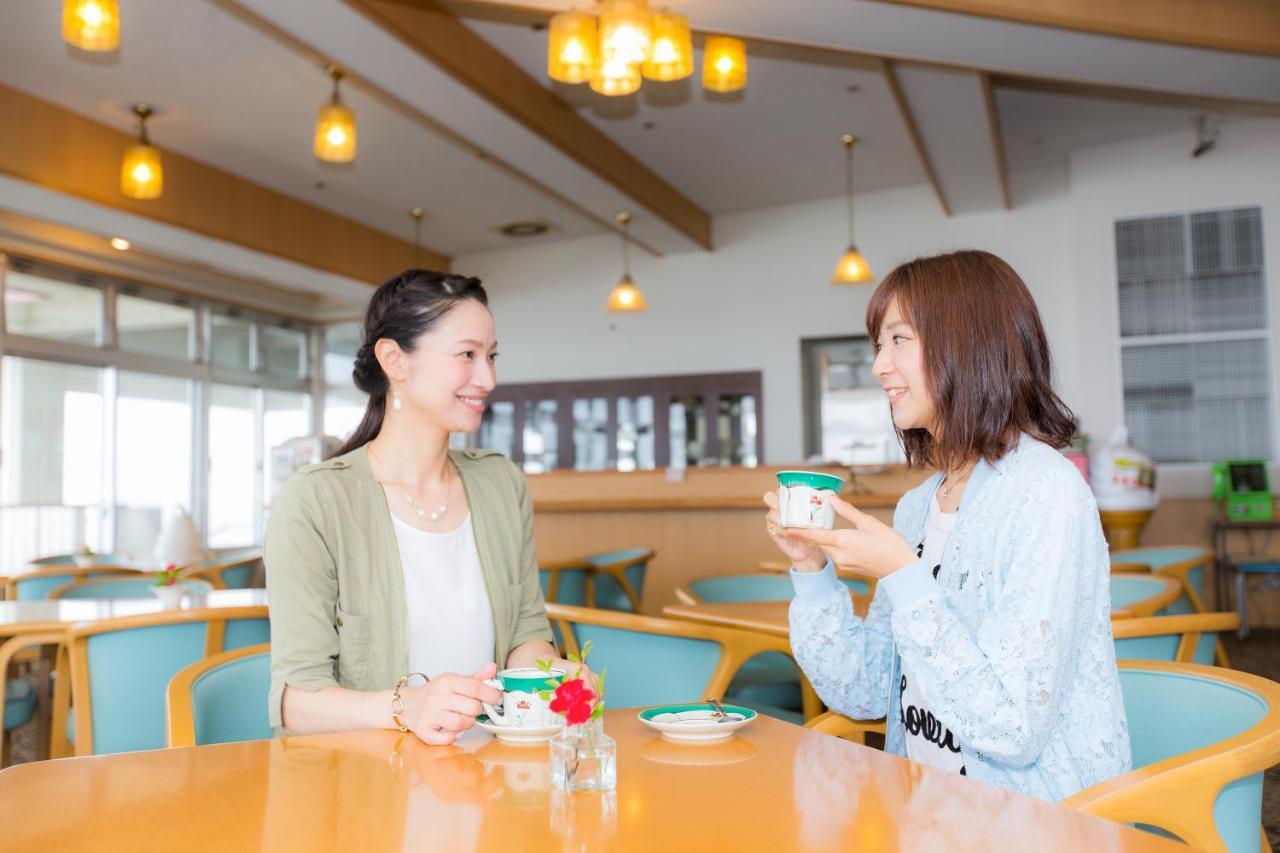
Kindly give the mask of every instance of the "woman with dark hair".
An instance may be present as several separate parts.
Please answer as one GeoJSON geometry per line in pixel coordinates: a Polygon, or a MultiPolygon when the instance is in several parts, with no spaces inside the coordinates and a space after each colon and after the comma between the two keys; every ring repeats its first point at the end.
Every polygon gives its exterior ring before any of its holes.
{"type": "Polygon", "coordinates": [[[939,472],[901,498],[891,528],[835,497],[830,503],[853,527],[829,531],[779,528],[776,495],[766,495],[768,533],[794,564],[790,630],[796,657],[820,696],[832,709],[855,719],[887,718],[886,750],[1047,800],[1056,800],[1130,769],[1129,741],[1110,628],[1109,558],[1092,494],[1075,467],[1058,452],[1075,433],[1075,418],[1052,390],[1049,349],[1034,300],[1010,265],[986,252],[966,251],[911,261],[890,273],[872,296],[865,321],[877,353],[872,369],[888,396],[894,423],[910,464],[939,472]],[[854,616],[846,587],[836,579],[834,565],[880,579],[866,619],[854,616]]]}
{"type": "Polygon", "coordinates": [[[412,731],[429,744],[449,743],[473,724],[483,702],[500,703],[500,693],[484,683],[499,667],[532,666],[538,659],[557,660],[538,577],[532,533],[532,507],[523,473],[496,452],[448,450],[450,433],[476,431],[495,381],[496,336],[484,289],[476,278],[412,269],[380,285],[368,304],[353,375],[356,386],[370,396],[363,421],[333,459],[303,468],[289,479],[272,508],[265,541],[265,563],[271,609],[272,675],[269,709],[272,724],[296,734],[381,727],[412,731]],[[424,675],[425,685],[409,684],[410,673],[424,675]]]}

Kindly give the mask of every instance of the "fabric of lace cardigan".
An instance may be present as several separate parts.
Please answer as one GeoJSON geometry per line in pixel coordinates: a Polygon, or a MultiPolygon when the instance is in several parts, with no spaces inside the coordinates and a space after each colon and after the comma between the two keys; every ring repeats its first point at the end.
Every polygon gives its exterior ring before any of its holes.
{"type": "MultiPolygon", "coordinates": [[[[838,581],[831,562],[819,573],[790,572],[797,592],[790,608],[790,635],[796,658],[823,701],[833,710],[855,719],[887,718],[886,751],[906,755],[897,684],[903,658],[908,661],[930,709],[960,740],[968,776],[1053,801],[1130,769],[1129,739],[1110,628],[1109,557],[1093,495],[1076,468],[1054,449],[1024,434],[1016,447],[992,465],[980,461],[963,495],[956,526],[946,544],[939,577],[921,559],[881,580],[865,621],[854,615],[846,587],[838,581]]],[[[901,498],[893,524],[914,548],[922,539],[929,506],[941,477],[936,475],[901,498]]]]}

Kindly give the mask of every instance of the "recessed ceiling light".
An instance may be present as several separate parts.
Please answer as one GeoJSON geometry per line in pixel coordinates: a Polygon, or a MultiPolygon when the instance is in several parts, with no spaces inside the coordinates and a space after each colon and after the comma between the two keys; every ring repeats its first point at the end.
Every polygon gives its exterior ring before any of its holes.
{"type": "Polygon", "coordinates": [[[117,237],[113,237],[110,241],[110,245],[117,250],[122,251],[126,251],[130,249],[131,245],[129,241],[123,238],[117,237]]]}
{"type": "Polygon", "coordinates": [[[846,91],[851,94],[855,94],[860,90],[860,86],[856,84],[851,84],[846,87],[846,91]]]}
{"type": "Polygon", "coordinates": [[[553,229],[552,224],[541,220],[530,220],[510,223],[497,227],[498,232],[505,236],[515,238],[523,238],[539,236],[544,234],[553,229]]]}

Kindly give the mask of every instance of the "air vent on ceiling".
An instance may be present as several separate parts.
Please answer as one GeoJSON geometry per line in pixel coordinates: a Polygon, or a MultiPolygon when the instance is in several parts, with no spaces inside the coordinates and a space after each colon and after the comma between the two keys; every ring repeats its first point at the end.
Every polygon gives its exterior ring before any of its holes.
{"type": "Polygon", "coordinates": [[[512,238],[526,238],[540,236],[557,230],[555,225],[544,220],[528,220],[514,222],[494,227],[501,235],[512,238]]]}

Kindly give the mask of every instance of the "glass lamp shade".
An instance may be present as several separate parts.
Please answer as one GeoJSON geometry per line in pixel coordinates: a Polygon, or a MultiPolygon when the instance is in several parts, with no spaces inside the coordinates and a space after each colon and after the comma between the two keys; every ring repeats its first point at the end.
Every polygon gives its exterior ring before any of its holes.
{"type": "Polygon", "coordinates": [[[693,70],[692,38],[687,18],[683,15],[667,12],[655,12],[652,19],[652,36],[649,53],[642,66],[643,76],[648,79],[663,82],[678,80],[690,76],[693,70]]]}
{"type": "Polygon", "coordinates": [[[127,148],[122,162],[121,173],[121,191],[125,196],[136,199],[145,200],[157,198],[163,193],[163,173],[160,150],[153,146],[139,143],[127,148]]]}
{"type": "Polygon", "coordinates": [[[120,18],[117,0],[63,0],[62,30],[64,41],[77,48],[87,51],[112,51],[118,47],[120,35],[120,18]]]}
{"type": "Polygon", "coordinates": [[[555,81],[570,84],[577,84],[589,81],[599,61],[597,48],[598,42],[598,30],[596,17],[587,13],[570,11],[554,15],[550,21],[548,48],[548,75],[555,81]]]}
{"type": "Polygon", "coordinates": [[[647,305],[643,294],[633,281],[630,275],[626,274],[620,280],[611,293],[607,303],[607,310],[612,311],[624,312],[631,311],[642,311],[646,309],[647,305]]]}
{"type": "Polygon", "coordinates": [[[322,161],[337,163],[348,163],[356,159],[357,137],[354,113],[339,102],[330,102],[319,109],[314,140],[314,155],[322,161]]]}
{"type": "Polygon", "coordinates": [[[744,89],[747,83],[747,62],[745,44],[741,39],[721,36],[708,36],[705,41],[703,57],[703,85],[705,89],[715,92],[726,93],[744,89]]]}
{"type": "Polygon", "coordinates": [[[832,284],[857,284],[870,282],[874,279],[869,265],[859,250],[855,246],[850,245],[839,261],[832,279],[832,284]]]}
{"type": "Polygon", "coordinates": [[[608,96],[624,96],[638,91],[642,83],[640,64],[626,62],[616,57],[611,59],[605,59],[597,68],[589,83],[590,88],[597,93],[608,96]]]}
{"type": "Polygon", "coordinates": [[[601,59],[607,61],[617,59],[637,66],[645,60],[651,44],[652,24],[647,0],[603,0],[600,5],[599,33],[601,59]]]}

